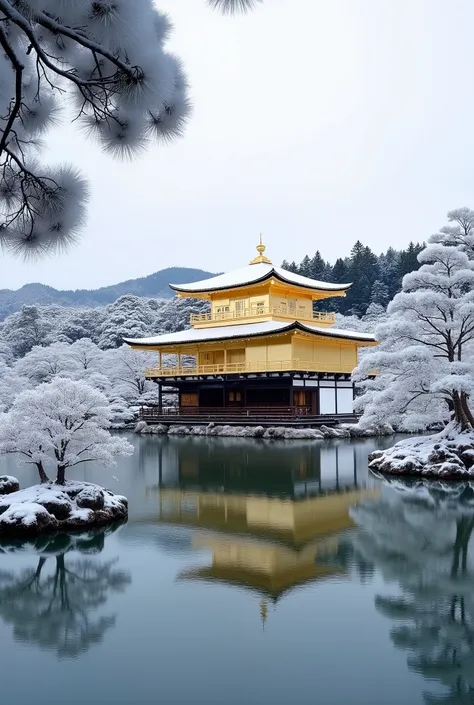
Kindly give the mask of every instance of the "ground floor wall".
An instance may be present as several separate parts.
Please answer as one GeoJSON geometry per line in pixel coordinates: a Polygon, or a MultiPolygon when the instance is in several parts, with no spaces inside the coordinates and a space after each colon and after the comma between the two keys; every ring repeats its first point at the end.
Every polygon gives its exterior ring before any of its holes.
{"type": "Polygon", "coordinates": [[[322,379],[306,379],[280,376],[256,379],[219,379],[202,381],[180,380],[172,385],[178,397],[178,405],[185,411],[195,409],[250,409],[258,407],[265,407],[278,409],[295,408],[309,414],[320,415],[348,414],[352,413],[354,391],[351,380],[328,376],[322,379]]]}

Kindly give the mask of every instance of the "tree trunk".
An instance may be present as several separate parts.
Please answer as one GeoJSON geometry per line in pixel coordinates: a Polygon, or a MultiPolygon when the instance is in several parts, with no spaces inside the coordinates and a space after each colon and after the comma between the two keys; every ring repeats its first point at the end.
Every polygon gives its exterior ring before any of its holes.
{"type": "Polygon", "coordinates": [[[461,403],[465,414],[472,428],[473,426],[474,428],[474,417],[470,409],[468,402],[468,397],[464,392],[462,393],[461,394],[461,403]]]}
{"type": "Polygon", "coordinates": [[[58,464],[57,471],[56,484],[64,485],[65,483],[65,471],[66,467],[63,465],[58,464]]]}
{"type": "Polygon", "coordinates": [[[468,419],[464,410],[460,394],[456,390],[453,394],[453,411],[454,419],[459,425],[462,431],[468,430],[472,428],[471,424],[468,419]]]}
{"type": "Polygon", "coordinates": [[[49,482],[49,479],[44,469],[42,461],[40,461],[36,463],[36,464],[39,474],[41,484],[42,483],[44,483],[49,482]]]}

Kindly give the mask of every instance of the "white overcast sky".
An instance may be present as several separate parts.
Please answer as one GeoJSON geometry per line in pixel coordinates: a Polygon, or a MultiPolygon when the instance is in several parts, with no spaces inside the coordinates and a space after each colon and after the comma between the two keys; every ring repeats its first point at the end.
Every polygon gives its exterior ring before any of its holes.
{"type": "Polygon", "coordinates": [[[465,205],[474,207],[474,54],[472,50],[473,0],[267,0],[251,14],[226,18],[210,10],[204,0],[158,0],[157,5],[170,14],[176,26],[170,48],[184,59],[189,74],[195,111],[184,139],[169,147],[155,147],[133,163],[114,162],[67,124],[51,136],[47,158],[54,162],[68,161],[78,165],[91,181],[92,195],[89,219],[80,244],[64,255],[32,264],[0,256],[0,288],[16,288],[33,280],[61,288],[93,288],[141,276],[169,266],[187,266],[222,271],[245,265],[253,255],[259,232],[263,232],[268,254],[277,265],[283,258],[299,260],[319,249],[329,261],[347,253],[357,238],[378,252],[390,245],[403,248],[411,239],[422,240],[444,223],[447,210],[465,205]]]}

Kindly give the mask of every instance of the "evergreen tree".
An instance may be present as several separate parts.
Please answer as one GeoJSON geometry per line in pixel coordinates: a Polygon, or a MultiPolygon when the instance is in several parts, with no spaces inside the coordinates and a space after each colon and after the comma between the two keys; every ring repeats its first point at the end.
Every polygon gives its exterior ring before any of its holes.
{"type": "Polygon", "coordinates": [[[325,278],[327,266],[318,249],[313,258],[312,258],[310,262],[310,278],[320,281],[325,281],[325,278]]]}
{"type": "Polygon", "coordinates": [[[311,262],[312,262],[308,255],[306,255],[301,262],[298,273],[302,275],[303,276],[312,278],[312,273],[311,262]]]}
{"type": "Polygon", "coordinates": [[[375,304],[383,307],[384,309],[387,305],[389,300],[389,291],[387,286],[382,280],[376,279],[373,284],[372,287],[370,300],[371,304],[375,304]]]}
{"type": "Polygon", "coordinates": [[[398,266],[397,277],[399,284],[399,289],[401,285],[401,281],[405,275],[410,272],[415,271],[419,268],[418,255],[424,248],[424,244],[410,242],[407,249],[401,251],[398,266]]]}

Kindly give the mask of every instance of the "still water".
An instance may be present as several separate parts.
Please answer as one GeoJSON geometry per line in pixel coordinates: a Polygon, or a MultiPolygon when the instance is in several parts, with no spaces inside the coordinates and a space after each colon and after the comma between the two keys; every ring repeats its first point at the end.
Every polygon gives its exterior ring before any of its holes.
{"type": "MultiPolygon", "coordinates": [[[[64,537],[46,542],[40,553],[4,547],[0,559],[0,685],[2,702],[12,705],[100,704],[129,705],[230,705],[457,704],[474,703],[474,575],[469,543],[474,523],[471,488],[463,486],[424,485],[413,497],[413,487],[379,482],[367,472],[367,453],[390,442],[386,438],[324,443],[132,436],[137,452],[109,471],[93,467],[76,470],[75,478],[102,483],[130,497],[130,521],[117,530],[87,537],[64,537]]],[[[22,486],[37,481],[32,470],[11,458],[2,458],[0,472],[18,475],[22,486]]]]}

